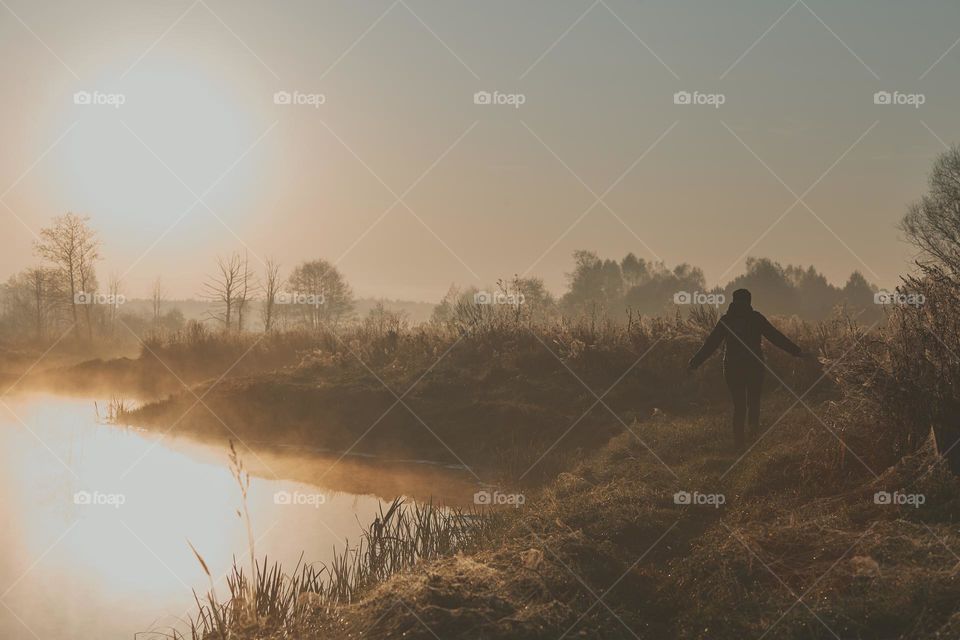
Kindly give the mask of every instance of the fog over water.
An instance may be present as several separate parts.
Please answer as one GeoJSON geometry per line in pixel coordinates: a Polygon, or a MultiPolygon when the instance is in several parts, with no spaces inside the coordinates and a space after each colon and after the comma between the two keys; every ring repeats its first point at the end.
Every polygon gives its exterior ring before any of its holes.
{"type": "MultiPolygon", "coordinates": [[[[228,468],[226,447],[97,423],[93,399],[64,398],[47,394],[31,394],[5,400],[10,405],[0,413],[0,483],[4,524],[0,540],[0,584],[9,585],[3,598],[16,613],[0,611],[0,636],[7,639],[32,638],[30,630],[44,638],[127,638],[154,625],[184,629],[181,622],[196,609],[190,589],[203,594],[210,584],[186,542],[197,548],[215,576],[225,575],[235,557],[246,558],[248,540],[244,523],[235,512],[241,505],[240,491],[228,468]]],[[[258,553],[293,569],[303,552],[308,562],[328,561],[334,547],[343,549],[345,537],[356,543],[363,524],[372,521],[382,501],[422,491],[417,497],[452,504],[467,503],[474,488],[462,472],[429,465],[348,458],[329,470],[336,457],[273,448],[243,455],[253,475],[248,500],[258,553]]]]}

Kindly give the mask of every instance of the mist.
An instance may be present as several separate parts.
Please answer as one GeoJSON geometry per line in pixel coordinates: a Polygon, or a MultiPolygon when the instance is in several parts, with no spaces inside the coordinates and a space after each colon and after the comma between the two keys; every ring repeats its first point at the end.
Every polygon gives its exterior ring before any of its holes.
{"type": "Polygon", "coordinates": [[[204,640],[668,638],[686,639],[957,638],[960,594],[955,574],[960,497],[960,158],[957,24],[960,8],[940,3],[688,2],[606,0],[289,2],[0,0],[0,81],[6,89],[0,115],[0,440],[0,637],[204,640]]]}

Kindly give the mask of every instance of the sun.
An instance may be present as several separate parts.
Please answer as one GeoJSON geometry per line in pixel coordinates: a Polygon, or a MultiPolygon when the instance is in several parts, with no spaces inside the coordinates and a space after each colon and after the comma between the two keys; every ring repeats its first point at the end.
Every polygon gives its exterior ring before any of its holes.
{"type": "Polygon", "coordinates": [[[264,166],[271,164],[268,144],[249,152],[272,122],[268,107],[273,95],[255,85],[223,77],[207,66],[180,59],[145,61],[121,81],[106,73],[93,82],[79,86],[62,108],[73,127],[61,144],[51,187],[64,208],[93,215],[102,233],[135,242],[156,237],[180,219],[176,231],[193,241],[207,241],[211,233],[227,233],[222,224],[241,226],[261,193],[264,166]],[[210,215],[209,206],[222,222],[210,215]]]}

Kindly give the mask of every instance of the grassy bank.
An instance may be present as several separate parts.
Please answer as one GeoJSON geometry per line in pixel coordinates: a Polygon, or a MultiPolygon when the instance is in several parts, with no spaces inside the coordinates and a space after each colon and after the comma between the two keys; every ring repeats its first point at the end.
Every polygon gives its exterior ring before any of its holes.
{"type": "MultiPolygon", "coordinates": [[[[742,459],[731,451],[723,383],[716,358],[701,373],[687,374],[684,363],[715,319],[706,314],[668,320],[489,327],[461,332],[434,327],[369,335],[356,330],[320,335],[298,364],[276,372],[204,382],[187,392],[142,407],[128,416],[131,422],[219,437],[233,436],[346,450],[398,453],[463,462],[491,481],[524,479],[525,505],[498,514],[499,524],[457,548],[445,548],[363,583],[346,598],[329,598],[335,589],[275,570],[260,573],[298,603],[295,617],[246,616],[227,632],[209,624],[205,638],[447,638],[898,638],[957,637],[959,616],[955,519],[960,515],[960,487],[938,458],[929,439],[930,428],[950,413],[953,349],[937,349],[929,329],[935,306],[897,310],[882,329],[869,329],[841,318],[815,326],[777,322],[811,357],[793,360],[770,350],[763,423],[772,428],[742,459]],[[916,380],[940,381],[932,394],[916,380]],[[912,401],[908,413],[896,412],[902,398],[912,401]]],[[[210,608],[235,606],[234,598],[210,608]]]]}
{"type": "Polygon", "coordinates": [[[501,524],[487,532],[472,550],[420,563],[381,582],[369,583],[333,609],[319,603],[293,626],[261,629],[259,638],[561,638],[905,638],[956,637],[960,617],[956,522],[960,514],[960,487],[927,445],[899,461],[870,446],[870,431],[850,430],[840,440],[830,433],[831,406],[813,406],[820,418],[782,398],[767,408],[766,416],[786,416],[741,460],[724,450],[725,414],[650,419],[614,437],[594,455],[559,475],[553,482],[527,494],[525,507],[500,513],[501,524]],[[925,496],[921,506],[877,503],[875,493],[885,492],[925,496]],[[678,504],[674,494],[684,491],[705,496],[723,495],[722,504],[678,504]]]}
{"type": "MultiPolygon", "coordinates": [[[[501,327],[464,333],[429,327],[371,335],[356,331],[322,334],[297,365],[262,374],[210,380],[166,399],[144,405],[126,418],[137,425],[217,437],[304,445],[332,450],[429,459],[467,465],[487,480],[489,475],[534,481],[550,479],[574,456],[597,449],[635,420],[642,421],[655,414],[686,415],[723,398],[724,386],[718,383],[720,362],[711,362],[704,374],[687,375],[684,364],[714,320],[708,317],[637,322],[628,326],[588,323],[501,327]]],[[[788,385],[806,389],[820,378],[821,367],[814,357],[796,361],[781,353],[770,353],[770,365],[788,385]]],[[[819,352],[818,338],[809,326],[787,323],[789,331],[811,353],[819,352]]],[[[822,379],[814,394],[830,394],[830,382],[822,379]]],[[[772,377],[768,386],[776,388],[780,383],[772,377]]]]}

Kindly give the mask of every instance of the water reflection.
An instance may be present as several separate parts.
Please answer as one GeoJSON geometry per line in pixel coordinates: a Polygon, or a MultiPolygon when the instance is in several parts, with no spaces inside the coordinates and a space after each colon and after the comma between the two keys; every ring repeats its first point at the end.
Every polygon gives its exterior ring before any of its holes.
{"type": "MultiPolygon", "coordinates": [[[[209,582],[188,548],[187,539],[199,550],[215,575],[226,574],[234,556],[244,558],[248,548],[245,524],[238,518],[239,490],[228,468],[225,446],[96,424],[92,401],[42,395],[8,399],[9,409],[0,406],[0,505],[5,526],[0,529],[0,603],[0,638],[130,638],[137,631],[173,625],[193,608],[191,590],[205,591],[209,582]]],[[[325,560],[348,537],[356,541],[361,525],[373,519],[380,500],[405,495],[423,499],[433,494],[448,504],[461,504],[473,494],[470,474],[429,465],[365,460],[352,457],[323,456],[284,448],[260,449],[253,453],[240,448],[246,464],[253,474],[248,501],[258,553],[293,566],[304,551],[308,561],[325,560]]]]}

